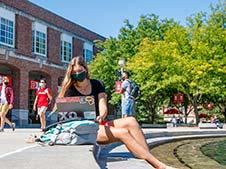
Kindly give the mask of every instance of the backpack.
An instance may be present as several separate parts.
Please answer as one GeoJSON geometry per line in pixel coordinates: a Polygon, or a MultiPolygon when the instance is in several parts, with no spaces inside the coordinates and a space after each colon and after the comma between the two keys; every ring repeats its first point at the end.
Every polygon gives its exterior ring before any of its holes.
{"type": "Polygon", "coordinates": [[[140,88],[134,81],[128,80],[129,84],[130,82],[131,90],[129,95],[131,95],[129,96],[135,99],[137,99],[141,94],[140,88]]]}
{"type": "Polygon", "coordinates": [[[69,120],[62,123],[53,124],[51,128],[51,126],[47,128],[44,134],[40,136],[39,142],[51,145],[75,145],[90,144],[94,144],[96,143],[97,133],[99,126],[98,124],[92,121],[86,120],[81,121],[77,120],[69,120]]]}

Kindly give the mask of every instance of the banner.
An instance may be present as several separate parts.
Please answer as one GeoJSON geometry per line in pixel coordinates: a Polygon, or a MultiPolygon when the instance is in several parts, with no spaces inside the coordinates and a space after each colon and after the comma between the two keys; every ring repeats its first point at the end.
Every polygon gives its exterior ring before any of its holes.
{"type": "Polygon", "coordinates": [[[178,94],[174,94],[173,97],[173,103],[176,104],[184,103],[184,94],[182,93],[176,93],[178,94]]]}
{"type": "Polygon", "coordinates": [[[36,90],[34,89],[38,89],[39,85],[39,82],[34,80],[30,80],[29,83],[29,89],[36,90]]]}
{"type": "Polygon", "coordinates": [[[121,90],[121,88],[122,82],[120,81],[116,81],[115,84],[115,92],[119,94],[121,90]]]}

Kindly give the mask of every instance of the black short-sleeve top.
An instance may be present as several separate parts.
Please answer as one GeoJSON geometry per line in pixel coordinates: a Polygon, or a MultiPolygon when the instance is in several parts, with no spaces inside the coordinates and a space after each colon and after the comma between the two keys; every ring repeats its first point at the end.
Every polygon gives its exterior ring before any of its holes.
{"type": "Polygon", "coordinates": [[[73,86],[75,85],[71,85],[67,91],[66,90],[65,97],[82,96],[93,96],[95,100],[95,105],[97,117],[99,115],[99,111],[98,96],[99,93],[105,93],[105,88],[103,84],[103,83],[98,80],[92,79],[90,79],[91,85],[91,94],[87,95],[82,94],[73,86]]]}

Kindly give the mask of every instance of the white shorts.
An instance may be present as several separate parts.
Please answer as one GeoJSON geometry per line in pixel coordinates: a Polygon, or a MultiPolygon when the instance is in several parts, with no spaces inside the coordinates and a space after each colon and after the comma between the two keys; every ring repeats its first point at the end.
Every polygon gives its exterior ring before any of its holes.
{"type": "Polygon", "coordinates": [[[43,106],[41,107],[39,107],[38,110],[38,115],[41,115],[41,113],[46,113],[47,109],[47,107],[43,106]]]}

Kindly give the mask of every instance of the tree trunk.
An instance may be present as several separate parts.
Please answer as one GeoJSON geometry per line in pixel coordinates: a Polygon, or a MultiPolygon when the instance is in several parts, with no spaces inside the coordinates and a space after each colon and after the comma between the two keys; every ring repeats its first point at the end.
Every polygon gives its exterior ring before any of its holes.
{"type": "Polygon", "coordinates": [[[156,101],[155,103],[156,98],[155,97],[151,97],[149,100],[149,103],[148,101],[146,105],[150,112],[149,117],[149,121],[150,119],[151,124],[154,124],[156,111],[155,112],[156,108],[156,101]]]}
{"type": "Polygon", "coordinates": [[[197,104],[196,103],[192,106],[194,106],[194,110],[196,121],[197,126],[199,122],[199,117],[198,113],[197,104]]]}
{"type": "Polygon", "coordinates": [[[187,119],[188,115],[185,111],[185,124],[187,124],[187,119]]]}
{"type": "Polygon", "coordinates": [[[187,124],[187,118],[189,113],[188,112],[188,105],[184,105],[184,114],[185,120],[185,124],[187,124]]]}
{"type": "Polygon", "coordinates": [[[195,95],[191,101],[193,106],[196,120],[196,124],[198,125],[199,121],[198,106],[198,95],[195,95]]]}
{"type": "MultiPolygon", "coordinates": [[[[150,112],[149,119],[152,125],[153,123],[154,125],[155,115],[155,109],[153,109],[152,105],[149,104],[149,108],[150,112]]],[[[154,105],[153,104],[153,106],[154,106],[154,105]]]]}

